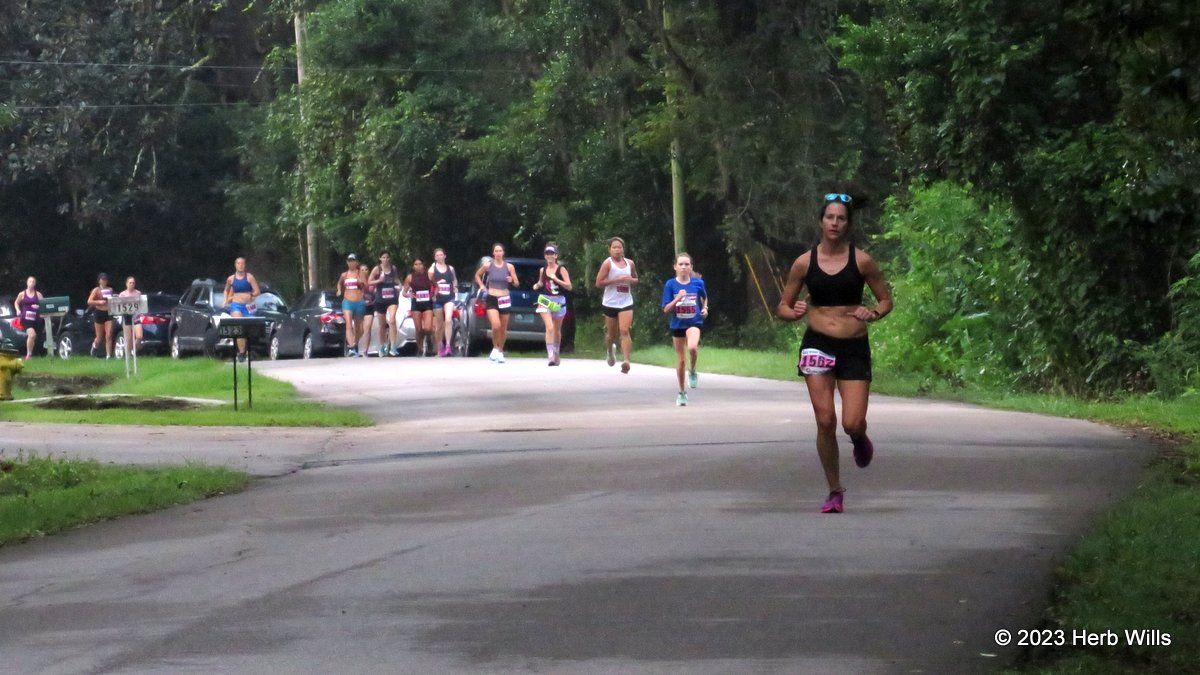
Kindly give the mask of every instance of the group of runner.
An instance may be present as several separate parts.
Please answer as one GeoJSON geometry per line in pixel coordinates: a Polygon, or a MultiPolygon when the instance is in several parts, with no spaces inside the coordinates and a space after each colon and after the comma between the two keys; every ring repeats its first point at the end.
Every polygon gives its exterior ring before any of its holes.
{"type": "MultiPolygon", "coordinates": [[[[851,440],[855,464],[866,468],[875,452],[867,433],[866,415],[873,369],[866,325],[885,316],[894,308],[890,291],[875,259],[851,242],[854,202],[850,194],[826,193],[818,216],[819,242],[793,262],[775,315],[786,321],[807,321],[798,356],[797,374],[805,379],[816,422],[818,453],[830,491],[821,511],[825,513],[842,513],[845,490],[841,480],[834,390],[842,399],[842,428],[851,440]],[[872,308],[862,304],[866,286],[876,298],[872,308]]],[[[378,264],[366,271],[354,254],[347,256],[347,268],[338,278],[336,293],[342,297],[349,356],[364,356],[373,317],[378,323],[380,356],[397,356],[397,298],[410,297],[419,355],[425,352],[426,337],[437,340],[439,356],[452,354],[452,320],[458,277],[442,249],[436,249],[430,267],[417,258],[403,275],[392,265],[388,252],[380,253],[378,264]]],[[[706,284],[694,273],[691,255],[679,252],[674,261],[675,276],[664,283],[660,306],[667,316],[676,358],[677,406],[687,406],[687,387],[698,387],[697,361],[704,320],[710,311],[706,284]]],[[[622,355],[621,373],[629,373],[635,288],[639,282],[635,261],[625,258],[625,242],[617,236],[608,241],[609,255],[600,266],[594,285],[602,291],[606,360],[611,368],[622,355]]],[[[515,267],[505,260],[505,247],[496,243],[490,258],[473,273],[477,287],[481,289],[493,340],[491,360],[503,364],[512,289],[519,284],[515,267]]],[[[576,289],[568,269],[558,261],[558,246],[549,241],[543,251],[545,262],[532,289],[538,292],[538,311],[545,324],[548,365],[559,366],[562,329],[569,294],[576,289]]],[[[225,302],[232,316],[249,316],[261,288],[240,257],[225,284],[225,302]]],[[[115,292],[102,272],[86,303],[95,310],[93,353],[103,343],[107,357],[113,355],[113,323],[107,304],[115,292]]],[[[15,300],[16,326],[27,333],[27,359],[32,356],[43,297],[32,275],[15,300]]],[[[121,297],[139,296],[134,277],[127,277],[121,297]]],[[[245,340],[238,340],[238,354],[245,354],[245,340]]]]}
{"type": "MultiPolygon", "coordinates": [[[[124,290],[117,293],[110,284],[108,275],[102,272],[97,277],[96,286],[90,292],[86,304],[93,309],[94,338],[91,352],[95,354],[103,344],[106,358],[112,358],[114,351],[114,326],[115,320],[108,310],[109,299],[115,295],[119,297],[139,297],[141,293],[136,286],[136,279],[132,275],[126,278],[124,290]]],[[[28,276],[24,289],[18,293],[14,300],[16,315],[13,326],[26,334],[26,360],[32,358],[36,339],[36,331],[41,318],[44,295],[38,290],[36,277],[28,276]]],[[[133,338],[139,342],[142,338],[142,329],[140,325],[133,324],[133,338]]]]}

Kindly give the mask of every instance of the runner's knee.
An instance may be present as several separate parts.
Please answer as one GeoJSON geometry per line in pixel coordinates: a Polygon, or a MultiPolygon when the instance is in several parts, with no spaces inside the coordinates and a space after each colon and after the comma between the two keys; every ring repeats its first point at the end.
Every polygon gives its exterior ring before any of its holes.
{"type": "Polygon", "coordinates": [[[856,438],[864,434],[866,430],[866,424],[865,419],[857,419],[851,420],[843,419],[843,428],[847,435],[856,438]]]}
{"type": "Polygon", "coordinates": [[[816,413],[816,423],[819,433],[833,433],[836,431],[837,423],[836,413],[832,410],[827,412],[820,412],[816,413]]]}

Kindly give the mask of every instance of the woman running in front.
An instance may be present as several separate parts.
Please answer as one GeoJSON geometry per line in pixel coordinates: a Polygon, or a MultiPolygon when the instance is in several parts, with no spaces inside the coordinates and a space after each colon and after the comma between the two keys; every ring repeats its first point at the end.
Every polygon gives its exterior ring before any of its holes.
{"type": "Polygon", "coordinates": [[[605,317],[605,341],[608,366],[614,366],[616,359],[616,347],[619,336],[620,347],[623,355],[622,373],[629,373],[632,343],[630,332],[633,320],[633,305],[632,288],[639,282],[634,262],[624,257],[625,242],[619,237],[612,237],[609,241],[609,256],[602,264],[598,272],[595,285],[603,289],[602,310],[605,317]]]}
{"type": "Polygon", "coordinates": [[[544,257],[547,264],[539,270],[539,278],[532,290],[540,290],[536,312],[541,315],[545,325],[546,348],[550,366],[557,366],[561,363],[560,352],[562,336],[562,323],[567,311],[567,301],[566,294],[573,289],[568,270],[558,262],[558,246],[553,242],[548,242],[544,248],[544,257]]]}
{"type": "MultiPolygon", "coordinates": [[[[233,317],[242,317],[253,316],[255,309],[253,302],[256,297],[261,294],[261,290],[254,275],[248,272],[246,258],[239,256],[235,261],[235,272],[227,278],[224,290],[224,298],[228,313],[233,317]]],[[[247,342],[246,338],[236,338],[237,360],[242,361],[246,360],[247,342]]]]}
{"type": "Polygon", "coordinates": [[[455,268],[447,264],[444,249],[438,248],[434,252],[434,263],[430,270],[430,277],[435,285],[436,293],[434,301],[435,313],[435,324],[441,337],[438,355],[444,357],[453,355],[453,321],[455,293],[458,283],[455,268]],[[436,318],[440,312],[440,319],[436,318]]]}
{"type": "Polygon", "coordinates": [[[413,319],[416,344],[416,356],[432,355],[427,352],[426,344],[427,338],[432,338],[433,318],[433,283],[422,260],[418,258],[413,261],[410,273],[404,280],[405,296],[412,298],[411,309],[411,315],[413,319]]]}
{"type": "Polygon", "coordinates": [[[504,349],[511,305],[510,288],[519,284],[514,266],[510,263],[505,262],[505,248],[497,242],[493,247],[491,261],[479,267],[475,274],[475,281],[479,288],[486,288],[485,309],[491,327],[493,347],[489,359],[499,363],[505,363],[504,349]]]}
{"type": "MultiPolygon", "coordinates": [[[[133,317],[133,322],[132,329],[133,353],[137,355],[143,336],[143,331],[140,319],[143,315],[140,314],[133,317]]],[[[136,279],[132,276],[128,276],[125,282],[125,289],[120,292],[118,297],[125,298],[139,298],[142,294],[136,287],[136,279]]],[[[130,336],[125,335],[126,347],[129,348],[130,336]]]]}
{"type": "Polygon", "coordinates": [[[114,342],[112,319],[108,311],[108,300],[114,295],[114,290],[109,284],[108,275],[102,272],[98,276],[97,285],[90,293],[86,304],[94,310],[94,327],[95,335],[92,347],[92,353],[95,354],[103,341],[105,348],[106,358],[112,358],[114,349],[114,342]]]}
{"type": "Polygon", "coordinates": [[[855,464],[865,468],[872,460],[875,448],[867,435],[866,417],[872,368],[866,324],[887,315],[894,308],[890,291],[877,263],[864,250],[855,248],[848,236],[853,223],[853,199],[848,194],[826,194],[819,216],[820,242],[793,262],[776,314],[782,319],[794,321],[806,317],[808,325],[800,346],[798,374],[805,377],[817,424],[817,449],[830,491],[821,513],[839,513],[843,511],[844,488],[841,482],[834,390],[838,389],[842,402],[842,426],[851,439],[855,464]],[[873,310],[863,305],[863,284],[870,288],[876,300],[873,310]],[[801,288],[807,288],[808,295],[801,300],[801,288]]]}
{"type": "Polygon", "coordinates": [[[708,316],[708,298],[704,281],[693,276],[691,256],[685,252],[677,254],[674,267],[676,276],[665,282],[662,297],[663,312],[668,315],[674,348],[677,356],[677,376],[679,391],[676,400],[676,406],[686,406],[688,401],[684,384],[685,378],[685,347],[690,360],[690,367],[687,372],[689,386],[695,389],[698,385],[698,376],[696,368],[701,330],[704,318],[708,316]]]}
{"type": "Polygon", "coordinates": [[[375,288],[375,302],[372,310],[378,324],[379,342],[379,357],[399,356],[398,347],[394,347],[398,340],[398,330],[396,317],[399,298],[396,269],[391,263],[390,254],[385,251],[379,254],[379,264],[372,269],[367,283],[375,288]]]}
{"type": "Polygon", "coordinates": [[[41,305],[44,297],[37,289],[37,279],[32,276],[27,278],[25,289],[18,293],[13,304],[17,313],[18,327],[26,333],[26,352],[25,361],[32,358],[36,340],[37,325],[41,318],[40,313],[41,305]]]}
{"type": "Polygon", "coordinates": [[[347,270],[340,274],[335,290],[336,294],[343,298],[342,307],[346,328],[346,356],[351,357],[365,356],[357,348],[359,339],[362,335],[363,320],[366,310],[365,294],[368,278],[365,270],[361,267],[356,254],[352,253],[347,256],[347,270]]]}

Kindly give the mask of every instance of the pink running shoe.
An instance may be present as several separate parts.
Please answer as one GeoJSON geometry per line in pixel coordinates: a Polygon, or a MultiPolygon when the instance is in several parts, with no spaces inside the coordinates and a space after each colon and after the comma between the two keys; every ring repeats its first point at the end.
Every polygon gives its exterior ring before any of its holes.
{"type": "Polygon", "coordinates": [[[851,438],[853,446],[853,455],[856,465],[861,468],[867,467],[872,462],[874,451],[873,444],[865,434],[858,438],[851,438]]]}
{"type": "Polygon", "coordinates": [[[843,498],[844,492],[840,491],[835,491],[830,493],[829,497],[822,506],[821,513],[842,513],[844,505],[843,502],[843,498]]]}

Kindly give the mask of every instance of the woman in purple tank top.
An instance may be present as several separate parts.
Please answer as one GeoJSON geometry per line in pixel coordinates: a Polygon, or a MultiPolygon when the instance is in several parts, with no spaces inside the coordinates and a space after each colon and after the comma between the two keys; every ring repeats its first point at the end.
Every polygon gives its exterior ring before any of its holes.
{"type": "Polygon", "coordinates": [[[16,326],[25,331],[26,335],[26,360],[32,358],[34,346],[35,346],[37,325],[40,320],[40,310],[43,296],[36,288],[36,277],[30,276],[27,280],[25,289],[17,295],[14,304],[17,314],[16,326]]]}

